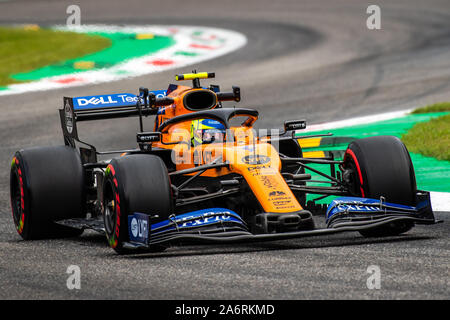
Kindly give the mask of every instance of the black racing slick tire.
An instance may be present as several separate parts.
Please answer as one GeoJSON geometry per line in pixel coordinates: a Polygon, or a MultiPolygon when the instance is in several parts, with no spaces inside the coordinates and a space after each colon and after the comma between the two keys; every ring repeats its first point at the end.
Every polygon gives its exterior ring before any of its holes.
{"type": "MultiPolygon", "coordinates": [[[[377,199],[384,197],[385,201],[393,203],[412,206],[416,206],[416,194],[417,190],[414,169],[409,153],[405,145],[397,137],[391,136],[377,136],[356,140],[351,143],[346,151],[344,158],[344,168],[350,169],[351,175],[352,194],[358,196],[377,199]]],[[[359,232],[364,236],[369,237],[394,236],[406,232],[414,226],[414,222],[408,221],[401,221],[380,227],[359,232]]]]}
{"type": "MultiPolygon", "coordinates": [[[[152,223],[168,219],[173,210],[173,205],[171,185],[167,169],[163,161],[159,157],[152,155],[128,155],[119,158],[113,159],[108,166],[105,172],[105,177],[103,187],[103,197],[102,204],[106,235],[109,244],[117,253],[121,254],[135,252],[124,248],[124,243],[129,241],[128,224],[128,216],[137,212],[147,214],[153,216],[157,215],[159,217],[150,221],[152,223]]],[[[155,246],[149,251],[162,251],[166,248],[162,246],[155,246]]]]}
{"type": "Polygon", "coordinates": [[[38,147],[21,150],[16,152],[11,164],[10,177],[10,193],[13,221],[20,236],[25,240],[70,237],[79,235],[84,231],[56,224],[55,221],[66,219],[84,217],[84,172],[79,154],[74,149],[67,146],[54,146],[52,147],[38,147]]]}

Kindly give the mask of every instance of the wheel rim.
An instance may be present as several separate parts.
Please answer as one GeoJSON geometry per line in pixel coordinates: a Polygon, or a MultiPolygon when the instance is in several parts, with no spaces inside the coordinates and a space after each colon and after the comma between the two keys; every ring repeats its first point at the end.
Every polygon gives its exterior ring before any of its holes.
{"type": "Polygon", "coordinates": [[[353,162],[351,162],[347,164],[348,184],[349,189],[351,194],[355,196],[361,197],[362,196],[361,187],[358,176],[356,166],[353,162]]]}
{"type": "Polygon", "coordinates": [[[361,184],[361,178],[357,170],[359,170],[354,158],[347,152],[344,157],[344,168],[346,172],[344,174],[348,176],[343,179],[347,182],[348,189],[351,195],[359,197],[365,197],[365,192],[361,184]]]}
{"type": "Polygon", "coordinates": [[[104,197],[104,222],[107,235],[108,234],[112,234],[114,229],[115,225],[116,218],[115,201],[113,198],[113,194],[112,189],[110,183],[107,188],[104,190],[106,191],[104,197]]]}
{"type": "Polygon", "coordinates": [[[15,176],[12,181],[11,190],[11,197],[12,211],[14,222],[17,226],[18,225],[21,218],[21,204],[22,200],[21,193],[19,177],[18,176],[15,172],[15,176]]]}

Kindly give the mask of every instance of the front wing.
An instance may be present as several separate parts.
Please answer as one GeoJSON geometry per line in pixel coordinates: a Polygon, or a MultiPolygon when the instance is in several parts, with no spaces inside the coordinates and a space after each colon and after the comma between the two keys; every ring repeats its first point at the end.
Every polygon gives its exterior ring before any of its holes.
{"type": "Polygon", "coordinates": [[[345,232],[369,230],[386,226],[392,223],[403,221],[411,221],[417,224],[434,224],[440,222],[434,218],[431,206],[429,192],[418,192],[418,205],[414,207],[384,202],[384,198],[376,199],[349,197],[338,198],[332,201],[327,210],[327,228],[303,231],[263,234],[255,234],[250,232],[247,225],[238,214],[228,209],[220,208],[205,209],[171,217],[167,220],[153,224],[151,224],[151,216],[141,213],[136,213],[128,218],[130,241],[124,244],[126,248],[149,248],[156,245],[176,245],[188,243],[224,243],[257,242],[290,239],[333,234],[345,232]]]}

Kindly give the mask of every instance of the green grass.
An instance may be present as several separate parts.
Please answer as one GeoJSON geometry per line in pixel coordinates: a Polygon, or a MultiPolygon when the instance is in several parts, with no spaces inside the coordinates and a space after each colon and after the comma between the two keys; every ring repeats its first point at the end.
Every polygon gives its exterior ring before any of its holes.
{"type": "Polygon", "coordinates": [[[426,156],[433,157],[439,160],[445,160],[450,161],[450,113],[433,119],[429,121],[415,124],[407,133],[402,136],[402,140],[405,144],[410,152],[418,153],[426,156]]]}
{"type": "Polygon", "coordinates": [[[100,36],[89,35],[71,32],[55,31],[47,29],[39,29],[33,30],[21,28],[14,28],[0,27],[0,86],[11,84],[20,82],[9,77],[13,74],[30,71],[41,67],[86,55],[101,50],[110,46],[112,42],[108,39],[100,36]]]}
{"type": "Polygon", "coordinates": [[[450,111],[450,102],[439,102],[441,103],[437,103],[420,108],[417,109],[412,112],[412,114],[430,113],[433,112],[441,112],[450,111]]]}

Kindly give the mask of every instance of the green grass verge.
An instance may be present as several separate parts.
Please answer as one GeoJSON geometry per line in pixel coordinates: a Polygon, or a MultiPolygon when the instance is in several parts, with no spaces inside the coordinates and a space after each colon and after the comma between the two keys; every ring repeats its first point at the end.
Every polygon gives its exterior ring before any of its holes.
{"type": "Polygon", "coordinates": [[[439,160],[445,160],[450,161],[450,114],[448,114],[431,120],[429,121],[415,124],[407,133],[403,135],[401,139],[405,144],[410,152],[418,153],[426,156],[433,157],[439,160]]]}
{"type": "Polygon", "coordinates": [[[47,29],[31,29],[0,27],[0,86],[4,86],[22,81],[11,79],[10,76],[17,73],[30,71],[51,64],[56,63],[86,55],[106,48],[111,45],[111,41],[104,37],[71,32],[55,31],[47,29]]]}
{"type": "Polygon", "coordinates": [[[441,103],[437,103],[420,108],[417,109],[412,112],[412,114],[430,113],[435,112],[441,112],[450,111],[450,102],[439,102],[441,103]]]}

